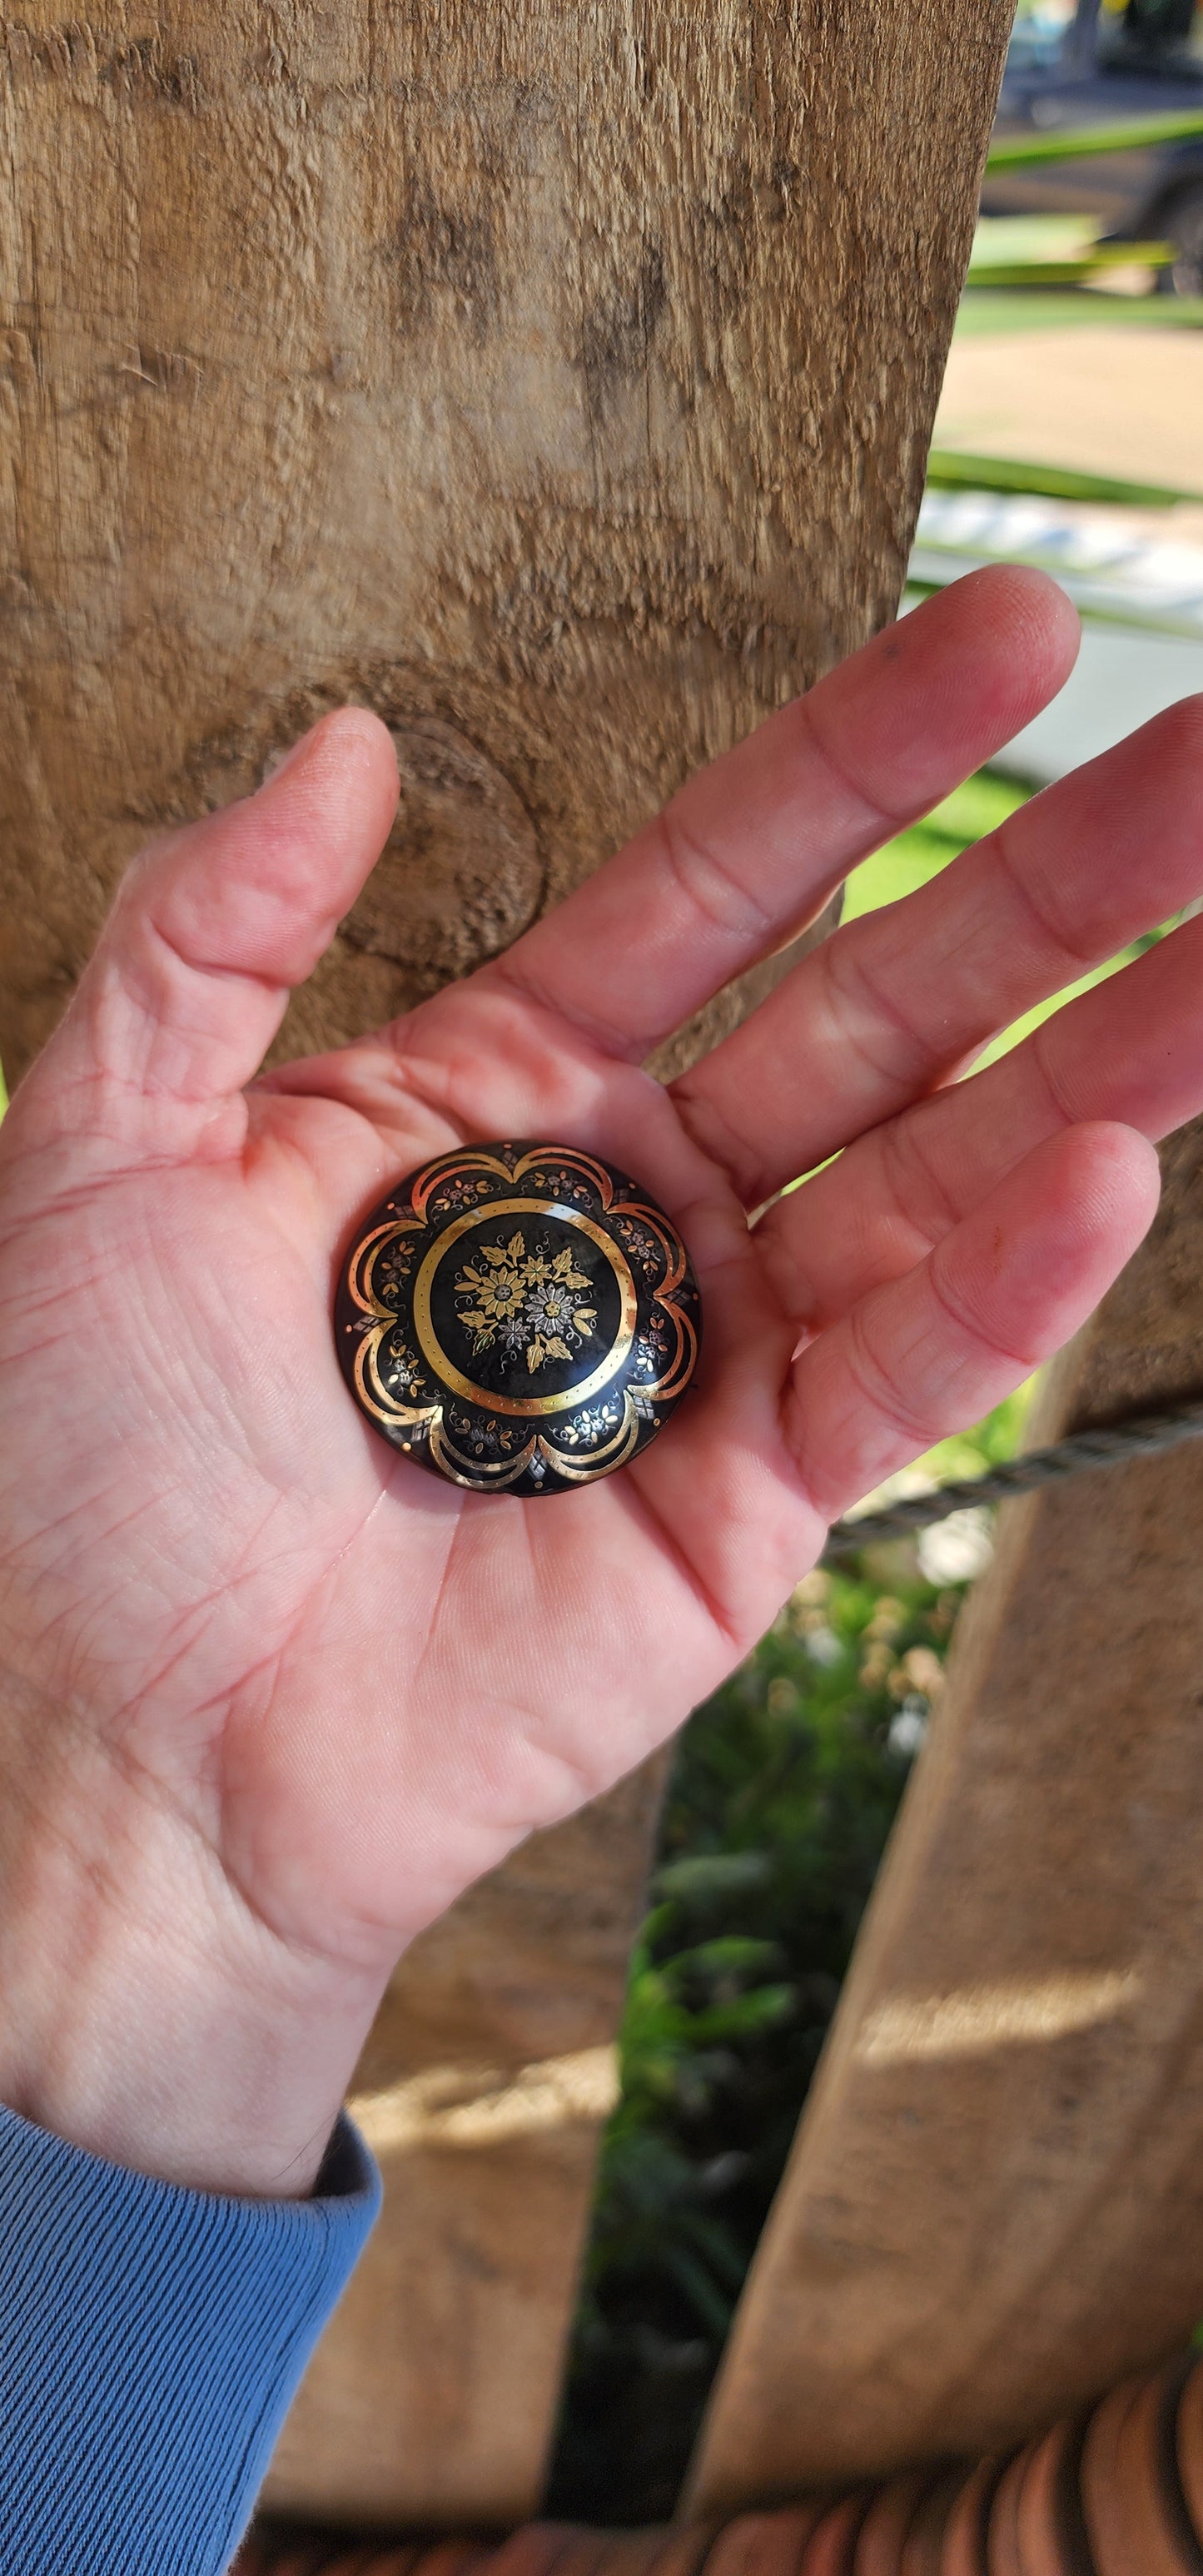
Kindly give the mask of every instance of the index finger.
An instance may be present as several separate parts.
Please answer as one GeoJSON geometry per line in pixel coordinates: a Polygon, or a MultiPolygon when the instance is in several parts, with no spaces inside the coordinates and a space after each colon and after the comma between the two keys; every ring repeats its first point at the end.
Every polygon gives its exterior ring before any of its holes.
{"type": "Polygon", "coordinates": [[[929,808],[1012,737],[1059,690],[1074,663],[1079,632],[1076,614],[1054,582],[1026,568],[991,567],[968,576],[891,627],[683,787],[666,808],[583,887],[483,971],[570,1020],[610,1053],[639,1063],[731,978],[789,941],[817,916],[851,866],[929,808]]]}

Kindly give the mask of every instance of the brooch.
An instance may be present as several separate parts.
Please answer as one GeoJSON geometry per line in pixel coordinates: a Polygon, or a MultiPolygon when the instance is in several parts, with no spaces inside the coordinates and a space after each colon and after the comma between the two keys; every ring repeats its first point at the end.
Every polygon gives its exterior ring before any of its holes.
{"type": "Polygon", "coordinates": [[[373,1427],[413,1461],[463,1487],[527,1497],[571,1491],[629,1463],[661,1430],[693,1376],[700,1344],[700,1298],[684,1245],[664,1211],[634,1182],[595,1156],[563,1145],[499,1142],[460,1148],[425,1165],[398,1184],[365,1222],[344,1264],[335,1305],[338,1354],[351,1393],[373,1427]]]}

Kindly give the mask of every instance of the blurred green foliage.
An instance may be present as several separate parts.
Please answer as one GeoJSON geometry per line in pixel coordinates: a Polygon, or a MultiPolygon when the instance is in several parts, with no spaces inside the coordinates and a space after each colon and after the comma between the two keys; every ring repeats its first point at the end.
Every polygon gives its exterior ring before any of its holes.
{"type": "Polygon", "coordinates": [[[1048,287],[992,286],[966,287],[958,312],[955,337],[1006,336],[1040,330],[1119,328],[1133,330],[1197,329],[1203,326],[1203,297],[1110,294],[1103,298],[1091,287],[1061,291],[1048,287]]]}
{"type": "Polygon", "coordinates": [[[1010,457],[988,457],[965,451],[933,448],[928,452],[927,487],[938,489],[965,489],[1047,497],[1136,508],[1165,510],[1202,498],[1199,492],[1073,470],[1057,465],[1028,462],[1010,457]]]}
{"type": "MultiPolygon", "coordinates": [[[[548,2510],[604,2524],[655,2520],[670,2515],[741,2286],[787,2156],[892,1821],[942,1683],[944,1660],[965,1586],[928,1579],[911,1539],[806,1577],[750,1659],[691,1719],[681,1738],[665,1808],[651,1907],[633,1958],[621,2040],[622,2099],[607,2130],[548,2510]]],[[[1021,1406],[1017,1399],[925,1463],[934,1475],[974,1471],[1015,1450],[1021,1406]]]]}
{"type": "Polygon", "coordinates": [[[987,172],[1050,163],[1059,165],[1067,160],[1142,149],[1203,133],[1203,113],[1195,107],[1108,119],[1097,127],[1011,137],[992,142],[986,165],[987,172]]]}
{"type": "Polygon", "coordinates": [[[1017,781],[986,769],[971,776],[917,823],[890,840],[855,869],[847,882],[842,918],[848,921],[903,897],[933,878],[970,844],[993,830],[1026,801],[1031,790],[1017,781]]]}

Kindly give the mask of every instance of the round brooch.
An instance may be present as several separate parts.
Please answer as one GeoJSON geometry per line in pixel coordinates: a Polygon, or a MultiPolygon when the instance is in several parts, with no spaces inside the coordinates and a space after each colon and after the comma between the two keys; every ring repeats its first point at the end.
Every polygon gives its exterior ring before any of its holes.
{"type": "Polygon", "coordinates": [[[372,1213],[351,1249],[339,1282],[335,1319],[338,1354],[350,1391],[374,1428],[416,1462],[463,1487],[527,1497],[570,1491],[629,1463],[661,1430],[693,1375],[700,1343],[700,1298],[684,1245],[665,1213],[637,1184],[595,1156],[562,1145],[498,1142],[458,1149],[409,1174],[372,1213]]]}

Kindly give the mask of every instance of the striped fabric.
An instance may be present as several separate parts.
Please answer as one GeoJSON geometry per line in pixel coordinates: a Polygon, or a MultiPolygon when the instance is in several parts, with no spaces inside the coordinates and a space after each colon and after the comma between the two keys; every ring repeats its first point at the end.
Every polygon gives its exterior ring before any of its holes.
{"type": "Polygon", "coordinates": [[[377,2171],[353,2127],[340,2121],[312,2198],[298,2202],[238,2201],[154,2181],[91,2157],[0,2108],[0,2568],[6,2576],[222,2576],[243,2532],[277,2432],[311,2349],[350,2274],[380,2205],[377,2171]]]}

